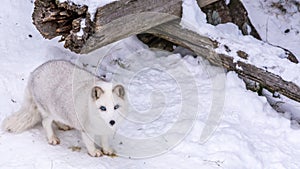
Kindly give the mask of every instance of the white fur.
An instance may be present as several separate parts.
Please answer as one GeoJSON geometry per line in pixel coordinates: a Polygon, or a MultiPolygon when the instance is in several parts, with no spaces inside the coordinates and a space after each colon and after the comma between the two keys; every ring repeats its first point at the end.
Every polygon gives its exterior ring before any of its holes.
{"type": "Polygon", "coordinates": [[[54,121],[63,128],[68,128],[66,125],[81,131],[83,140],[87,148],[88,152],[91,156],[102,156],[101,150],[96,149],[94,142],[95,137],[100,136],[102,149],[105,154],[112,154],[113,152],[109,144],[108,138],[112,135],[122,118],[120,112],[124,114],[126,106],[124,98],[124,87],[120,85],[113,86],[113,83],[105,82],[88,72],[80,68],[69,62],[61,60],[47,62],[40,66],[32,72],[26,88],[24,100],[20,110],[4,120],[3,125],[4,129],[11,132],[21,132],[32,127],[39,122],[41,122],[46,132],[48,141],[51,145],[59,144],[60,140],[55,134],[52,128],[52,124],[54,121]],[[106,107],[106,111],[102,111],[98,108],[102,106],[106,107]],[[121,107],[114,111],[114,106],[118,104],[121,107]],[[116,123],[113,125],[109,124],[112,120],[116,123]]]}

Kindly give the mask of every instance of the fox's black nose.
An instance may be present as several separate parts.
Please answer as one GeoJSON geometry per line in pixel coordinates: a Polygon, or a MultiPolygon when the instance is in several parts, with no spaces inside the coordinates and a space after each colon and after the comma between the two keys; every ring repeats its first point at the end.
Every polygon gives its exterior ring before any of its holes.
{"type": "Polygon", "coordinates": [[[115,122],[116,121],[112,120],[109,122],[112,127],[115,123],[115,122]]]}

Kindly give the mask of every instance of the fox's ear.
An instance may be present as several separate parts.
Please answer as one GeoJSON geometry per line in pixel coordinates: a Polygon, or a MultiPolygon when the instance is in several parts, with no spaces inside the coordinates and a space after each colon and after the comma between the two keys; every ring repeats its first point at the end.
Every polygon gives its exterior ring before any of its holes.
{"type": "Polygon", "coordinates": [[[124,99],[125,94],[125,90],[123,86],[121,85],[117,85],[113,88],[112,92],[113,90],[113,94],[114,93],[121,98],[124,99]]]}
{"type": "Polygon", "coordinates": [[[95,86],[92,90],[92,98],[95,100],[99,99],[100,97],[104,92],[105,91],[101,90],[103,89],[97,86],[95,86]]]}

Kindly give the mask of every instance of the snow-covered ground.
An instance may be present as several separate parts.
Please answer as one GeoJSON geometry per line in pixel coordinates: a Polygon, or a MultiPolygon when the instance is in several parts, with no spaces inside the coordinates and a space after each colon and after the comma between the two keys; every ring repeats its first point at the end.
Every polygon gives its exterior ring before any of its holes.
{"type": "Polygon", "coordinates": [[[252,22],[264,41],[266,41],[274,45],[282,46],[294,53],[297,57],[299,61],[300,57],[300,50],[299,46],[300,32],[300,20],[299,22],[300,14],[300,0],[285,0],[287,1],[279,0],[270,0],[266,1],[262,0],[254,0],[256,1],[248,0],[243,0],[243,4],[244,4],[248,12],[250,18],[252,22]]]}
{"type": "MultiPolygon", "coordinates": [[[[80,57],[62,48],[62,44],[58,44],[56,39],[49,41],[42,38],[32,24],[31,18],[33,3],[29,0],[19,1],[3,0],[0,10],[0,50],[0,122],[20,107],[22,101],[23,93],[30,72],[39,65],[48,60],[65,58],[73,62],[79,60],[81,65],[91,70],[101,61],[97,72],[109,79],[115,78],[127,85],[129,99],[132,107],[127,120],[118,132],[120,137],[116,137],[112,144],[120,156],[112,158],[106,156],[99,158],[92,158],[86,154],[86,150],[77,131],[56,131],[62,142],[57,146],[52,146],[47,143],[44,131],[40,125],[21,134],[11,134],[0,130],[0,169],[31,169],[38,168],[61,169],[97,168],[104,169],[114,168],[137,169],[169,168],[179,169],[202,168],[227,168],[234,169],[247,168],[251,169],[280,168],[299,169],[300,165],[300,132],[291,128],[289,120],[283,117],[271,108],[266,98],[245,89],[243,81],[239,79],[235,73],[229,72],[222,79],[222,70],[211,65],[202,59],[189,56],[182,58],[177,54],[150,50],[145,46],[132,37],[102,48],[90,54],[80,57]],[[216,128],[212,127],[213,133],[206,133],[209,119],[216,115],[213,119],[219,120],[216,128]],[[226,86],[215,86],[215,82],[225,82],[226,86]],[[214,109],[222,108],[222,114],[215,114],[214,109]],[[73,146],[81,147],[80,151],[72,151],[73,146]],[[219,102],[220,107],[213,104],[219,102]]],[[[281,37],[286,40],[282,47],[292,48],[295,43],[300,44],[300,38],[291,40],[281,37]]],[[[286,21],[277,22],[283,26],[286,21]]],[[[276,35],[276,30],[268,33],[276,35]]]]}

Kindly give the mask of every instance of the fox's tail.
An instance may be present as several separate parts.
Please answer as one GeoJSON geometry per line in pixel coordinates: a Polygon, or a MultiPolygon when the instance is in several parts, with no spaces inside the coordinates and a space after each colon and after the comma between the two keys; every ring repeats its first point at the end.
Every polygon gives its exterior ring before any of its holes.
{"type": "Polygon", "coordinates": [[[26,91],[25,89],[25,94],[24,98],[23,103],[19,111],[16,112],[10,116],[5,119],[2,124],[2,128],[7,131],[10,132],[20,133],[21,132],[32,127],[36,124],[41,121],[41,116],[37,109],[37,107],[27,86],[26,91]]]}

